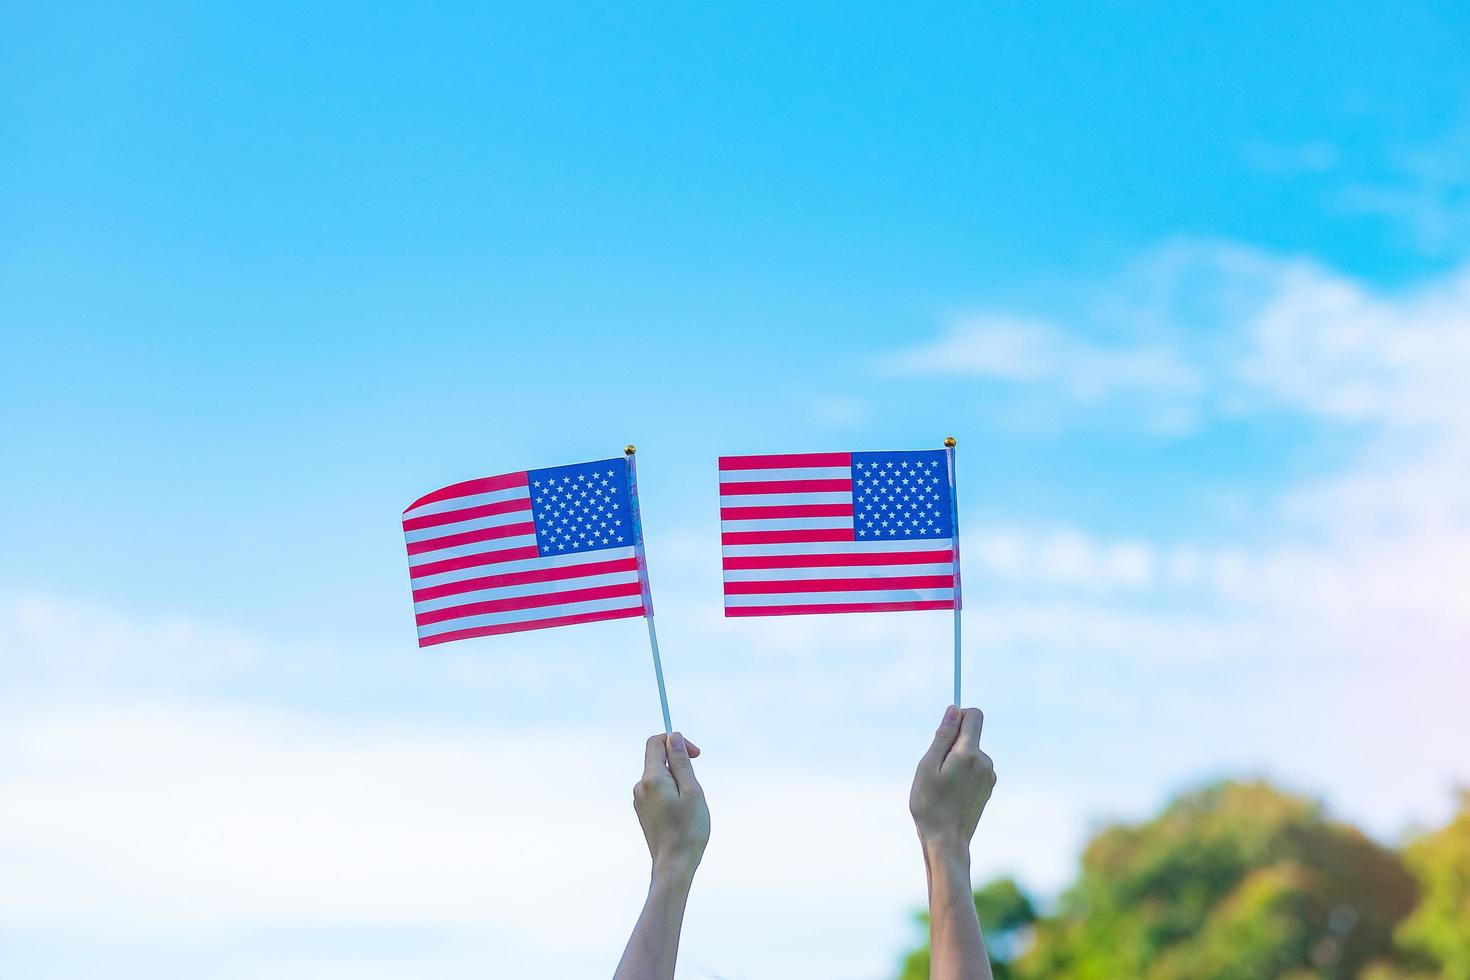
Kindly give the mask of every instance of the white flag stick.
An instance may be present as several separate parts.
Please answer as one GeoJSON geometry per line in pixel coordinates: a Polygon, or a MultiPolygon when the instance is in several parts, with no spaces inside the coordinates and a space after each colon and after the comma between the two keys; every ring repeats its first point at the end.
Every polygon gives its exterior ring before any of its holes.
{"type": "Polygon", "coordinates": [[[671,719],[655,628],[653,607],[643,537],[636,478],[635,447],[630,444],[625,447],[633,522],[635,552],[643,602],[665,733],[670,736],[672,730],[671,719]]]}
{"type": "Polygon", "coordinates": [[[955,457],[957,441],[951,436],[944,440],[947,462],[950,493],[953,569],[953,632],[954,638],[953,661],[953,704],[962,707],[961,692],[962,663],[961,646],[961,617],[962,603],[959,525],[955,457]]]}

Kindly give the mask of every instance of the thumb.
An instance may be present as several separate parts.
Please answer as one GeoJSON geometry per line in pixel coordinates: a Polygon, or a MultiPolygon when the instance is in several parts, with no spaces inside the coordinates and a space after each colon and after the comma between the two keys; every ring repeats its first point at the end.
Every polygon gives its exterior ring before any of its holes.
{"type": "Polygon", "coordinates": [[[955,705],[950,705],[946,709],[933,741],[921,760],[920,764],[921,768],[927,768],[931,771],[937,771],[953,746],[959,734],[962,716],[960,710],[955,705]]]}
{"type": "Polygon", "coordinates": [[[688,749],[688,745],[681,733],[676,731],[668,739],[668,766],[681,794],[699,789],[699,785],[694,773],[688,749]]]}

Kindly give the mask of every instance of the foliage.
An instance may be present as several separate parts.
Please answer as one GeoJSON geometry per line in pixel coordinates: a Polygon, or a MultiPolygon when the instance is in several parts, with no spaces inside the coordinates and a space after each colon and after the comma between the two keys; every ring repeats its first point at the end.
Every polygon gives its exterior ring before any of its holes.
{"type": "MultiPolygon", "coordinates": [[[[985,935],[996,980],[1009,980],[1012,976],[1009,964],[1020,936],[1036,919],[1036,913],[1030,900],[1012,879],[998,879],[973,892],[974,905],[985,935]]],[[[930,961],[928,945],[907,954],[899,980],[925,980],[929,977],[930,961]]],[[[927,927],[928,914],[919,914],[918,920],[927,927]]]]}
{"type": "Polygon", "coordinates": [[[1404,850],[1404,861],[1420,883],[1420,900],[1412,914],[1401,924],[1396,934],[1399,945],[1406,954],[1432,966],[1433,975],[1446,980],[1470,980],[1470,790],[1462,791],[1459,812],[1446,827],[1410,843],[1404,850]]]}
{"type": "MultiPolygon", "coordinates": [[[[1261,783],[1223,782],[1180,797],[1151,822],[1108,827],[1086,847],[1079,877],[1053,914],[1038,919],[1013,881],[996,882],[976,893],[977,909],[985,895],[991,920],[981,919],[998,959],[996,975],[1020,980],[1447,980],[1470,980],[1470,794],[1454,823],[1407,846],[1402,858],[1349,826],[1328,819],[1318,804],[1261,783]],[[1005,910],[1025,908],[1025,914],[1007,918],[1005,910]]],[[[921,980],[929,974],[926,948],[907,958],[901,980],[921,980]]]]}

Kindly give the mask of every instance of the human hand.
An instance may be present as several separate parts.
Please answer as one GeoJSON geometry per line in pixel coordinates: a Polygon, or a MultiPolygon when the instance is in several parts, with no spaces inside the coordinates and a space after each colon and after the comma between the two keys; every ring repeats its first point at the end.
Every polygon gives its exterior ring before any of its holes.
{"type": "Polygon", "coordinates": [[[978,747],[984,716],[978,708],[959,709],[951,704],[946,710],[933,742],[919,763],[911,789],[910,808],[920,839],[928,853],[931,849],[968,851],[969,844],[997,780],[992,759],[978,747]]]}
{"type": "Polygon", "coordinates": [[[700,756],[699,748],[676,731],[671,736],[655,735],[647,740],[643,778],[634,786],[634,807],[651,853],[654,877],[665,875],[690,880],[701,859],[710,835],[710,817],[703,791],[695,776],[690,759],[700,756]]]}

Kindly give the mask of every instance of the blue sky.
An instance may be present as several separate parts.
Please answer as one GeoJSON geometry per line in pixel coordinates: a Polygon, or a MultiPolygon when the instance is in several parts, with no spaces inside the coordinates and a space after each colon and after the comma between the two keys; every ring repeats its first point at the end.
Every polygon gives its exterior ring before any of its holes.
{"type": "Polygon", "coordinates": [[[1145,813],[1174,790],[1223,773],[1269,773],[1389,838],[1441,816],[1466,768],[1447,746],[1468,733],[1452,698],[1470,639],[1470,413],[1460,385],[1470,364],[1470,16],[1455,4],[1241,4],[830,6],[363,10],[359,5],[14,9],[0,14],[0,424],[9,510],[0,574],[0,699],[7,700],[0,855],[27,872],[0,888],[0,931],[33,977],[155,974],[165,960],[189,976],[467,976],[522,968],[565,977],[607,974],[638,901],[641,844],[625,799],[641,738],[658,720],[638,625],[620,623],[416,650],[397,513],[425,490],[471,476],[607,456],[635,441],[675,719],[704,744],[718,831],[688,933],[683,976],[876,978],[892,967],[923,889],[901,809],[909,769],[945,699],[947,622],[940,615],[725,625],[719,607],[714,457],[720,453],[921,447],[960,437],[971,693],[987,710],[1002,783],[976,872],[1014,871],[1045,897],[1063,885],[1095,820],[1145,813]],[[572,943],[533,910],[561,902],[588,925],[572,943]],[[553,746],[554,765],[528,765],[526,746],[553,746]]]}

